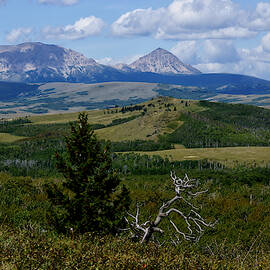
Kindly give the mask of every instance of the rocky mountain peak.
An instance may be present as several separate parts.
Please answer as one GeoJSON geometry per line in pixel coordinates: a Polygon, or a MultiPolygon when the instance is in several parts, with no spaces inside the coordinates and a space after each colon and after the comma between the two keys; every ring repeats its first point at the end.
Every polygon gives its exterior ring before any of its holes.
{"type": "Polygon", "coordinates": [[[66,78],[75,72],[79,72],[86,68],[99,68],[100,65],[92,58],[88,58],[78,52],[55,45],[45,44],[38,42],[28,42],[16,45],[0,46],[0,74],[2,80],[26,80],[32,76],[33,78],[33,72],[36,79],[33,80],[39,80],[40,75],[47,77],[52,81],[54,77],[57,79],[61,78],[66,78]]]}
{"type": "Polygon", "coordinates": [[[200,71],[189,65],[185,64],[178,59],[175,55],[170,52],[166,50],[161,48],[156,49],[150,53],[140,58],[128,66],[131,68],[141,72],[150,72],[166,74],[196,74],[200,73],[200,71]]]}

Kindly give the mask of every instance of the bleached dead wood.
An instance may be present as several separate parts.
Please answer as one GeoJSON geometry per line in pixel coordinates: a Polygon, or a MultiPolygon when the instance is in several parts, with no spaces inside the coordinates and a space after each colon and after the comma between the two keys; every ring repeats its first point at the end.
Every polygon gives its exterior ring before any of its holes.
{"type": "MultiPolygon", "coordinates": [[[[198,186],[198,181],[191,179],[190,180],[186,173],[183,179],[176,176],[175,172],[171,171],[170,175],[174,185],[176,194],[173,198],[166,202],[161,206],[155,219],[151,222],[151,217],[146,221],[140,224],[140,207],[137,203],[137,208],[135,216],[129,213],[125,219],[129,227],[132,232],[132,237],[139,239],[141,243],[146,243],[153,239],[154,233],[163,233],[163,230],[159,226],[161,222],[164,218],[169,218],[169,221],[172,227],[178,235],[181,235],[185,240],[194,241],[198,241],[200,238],[206,227],[214,227],[216,223],[207,223],[203,217],[198,213],[199,208],[195,207],[186,197],[185,199],[186,194],[189,198],[194,198],[201,194],[206,193],[208,190],[193,192],[191,191],[198,186]],[[178,227],[174,221],[170,219],[170,213],[175,213],[184,220],[186,226],[185,230],[178,227]],[[189,208],[189,212],[180,210],[176,207],[173,207],[176,201],[182,202],[184,206],[189,208]]],[[[172,242],[175,244],[180,241],[177,235],[176,240],[172,239],[172,242]]]]}

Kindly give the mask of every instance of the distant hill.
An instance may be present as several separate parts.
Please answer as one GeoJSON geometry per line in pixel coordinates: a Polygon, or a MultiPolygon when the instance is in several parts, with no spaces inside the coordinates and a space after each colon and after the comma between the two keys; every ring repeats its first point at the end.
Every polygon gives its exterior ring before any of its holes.
{"type": "Polygon", "coordinates": [[[201,75],[191,75],[202,77],[199,86],[188,86],[188,80],[186,85],[134,82],[111,82],[92,84],[77,83],[55,82],[40,84],[29,84],[0,82],[0,117],[9,117],[32,114],[73,112],[101,108],[111,108],[117,106],[124,106],[132,104],[136,104],[160,96],[167,96],[189,100],[208,100],[232,103],[242,103],[255,105],[270,108],[270,93],[267,89],[256,92],[260,80],[245,76],[242,78],[249,87],[245,88],[232,88],[233,85],[241,84],[240,77],[233,75],[231,81],[236,81],[228,86],[218,87],[226,82],[226,78],[231,76],[224,74],[215,74],[204,77],[201,75]],[[212,83],[208,88],[204,86],[206,77],[210,78],[206,83],[212,83]],[[214,78],[219,78],[220,80],[214,78]]]}

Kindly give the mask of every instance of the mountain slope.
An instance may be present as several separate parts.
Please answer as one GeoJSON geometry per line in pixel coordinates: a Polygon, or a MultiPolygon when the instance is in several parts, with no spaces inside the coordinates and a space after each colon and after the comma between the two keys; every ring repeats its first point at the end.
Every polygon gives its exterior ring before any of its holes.
{"type": "Polygon", "coordinates": [[[119,74],[117,70],[110,67],[99,64],[92,58],[88,58],[79,53],[69,49],[54,45],[50,45],[37,42],[30,42],[12,46],[0,46],[0,80],[10,81],[31,82],[69,81],[72,82],[77,82],[86,80],[95,82],[97,78],[102,77],[99,79],[103,80],[109,73],[112,80],[115,73],[119,74]]]}
{"type": "Polygon", "coordinates": [[[144,72],[150,72],[164,74],[196,74],[201,73],[200,71],[189,65],[187,65],[183,63],[174,55],[168,51],[160,48],[159,48],[140,58],[128,66],[131,68],[137,71],[144,72]]]}

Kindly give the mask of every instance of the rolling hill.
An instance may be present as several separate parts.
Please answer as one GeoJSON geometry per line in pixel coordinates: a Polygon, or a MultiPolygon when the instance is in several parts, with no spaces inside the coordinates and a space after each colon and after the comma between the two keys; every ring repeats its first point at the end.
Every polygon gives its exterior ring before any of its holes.
{"type": "Polygon", "coordinates": [[[263,107],[270,107],[270,93],[267,89],[267,84],[261,86],[261,81],[251,77],[223,74],[201,74],[197,75],[191,75],[197,77],[198,86],[187,86],[193,83],[189,76],[182,75],[186,80],[184,85],[175,85],[156,83],[132,82],[113,82],[93,84],[75,83],[66,83],[58,82],[39,84],[28,84],[20,83],[0,82],[0,117],[4,118],[16,117],[34,114],[73,112],[101,108],[110,108],[116,106],[120,106],[139,103],[160,96],[168,96],[176,98],[195,100],[208,100],[221,102],[250,104],[263,107]],[[224,86],[227,77],[232,82],[228,87],[224,86]],[[244,83],[247,88],[241,87],[244,83]],[[236,90],[231,90],[233,85],[236,90]],[[264,88],[266,90],[256,90],[264,88]]]}
{"type": "MultiPolygon", "coordinates": [[[[140,104],[125,106],[108,109],[88,111],[89,121],[98,137],[103,140],[111,140],[113,151],[122,152],[138,151],[142,154],[158,155],[176,160],[194,160],[209,159],[218,161],[231,166],[237,164],[237,160],[241,163],[254,164],[254,160],[263,166],[268,166],[270,161],[270,110],[248,105],[213,103],[205,101],[194,101],[160,97],[140,104]]],[[[14,142],[16,146],[3,146],[10,155],[17,155],[26,151],[34,151],[29,157],[39,156],[43,158],[51,156],[55,150],[62,147],[63,135],[67,134],[69,127],[68,122],[77,120],[78,113],[67,113],[65,114],[40,115],[9,121],[2,120],[0,127],[0,143],[14,142]],[[44,143],[48,146],[38,147],[44,143]]]]}

